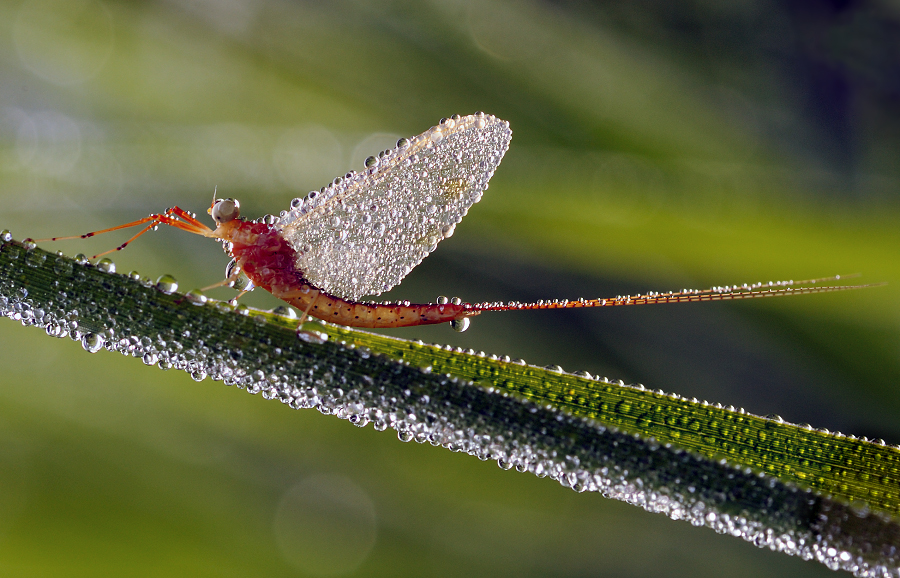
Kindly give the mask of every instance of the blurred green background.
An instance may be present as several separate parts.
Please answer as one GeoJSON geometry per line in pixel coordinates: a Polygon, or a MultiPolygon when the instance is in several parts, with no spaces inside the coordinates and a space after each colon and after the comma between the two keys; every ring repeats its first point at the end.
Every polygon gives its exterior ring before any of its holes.
{"type": "MultiPolygon", "coordinates": [[[[586,1],[300,2],[284,0],[0,0],[0,225],[19,238],[76,234],[126,222],[174,204],[205,215],[213,191],[239,198],[248,217],[277,212],[402,137],[421,133],[442,117],[484,110],[512,123],[513,142],[486,195],[449,239],[387,297],[431,302],[439,293],[472,301],[588,297],[857,272],[887,288],[762,302],[481,315],[463,335],[445,326],[396,330],[394,334],[581,370],[848,433],[900,443],[900,185],[900,4],[893,0],[748,2],[586,1]]],[[[5,576],[185,575],[204,576],[525,576],[813,576],[830,571],[619,503],[433,447],[400,443],[392,432],[381,433],[308,410],[298,412],[215,382],[201,382],[105,352],[91,356],[70,340],[57,341],[7,320],[0,323],[0,569],[5,576]]],[[[186,290],[218,281],[228,260],[217,244],[175,230],[159,230],[114,257],[120,272],[175,276],[186,290]]],[[[101,252],[127,238],[115,235],[57,246],[68,254],[101,252]]],[[[252,294],[244,301],[265,309],[278,304],[271,296],[252,294]]]]}

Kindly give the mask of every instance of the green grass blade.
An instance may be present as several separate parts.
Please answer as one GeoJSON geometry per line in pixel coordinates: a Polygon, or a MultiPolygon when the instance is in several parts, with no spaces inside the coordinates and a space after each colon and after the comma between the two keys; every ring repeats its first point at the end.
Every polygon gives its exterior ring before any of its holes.
{"type": "Polygon", "coordinates": [[[332,326],[311,325],[330,336],[324,343],[310,343],[296,338],[290,321],[272,314],[193,299],[150,282],[115,274],[6,239],[0,250],[0,310],[5,316],[44,329],[50,335],[81,340],[87,350],[103,347],[142,359],[145,363],[186,370],[197,380],[208,376],[299,408],[311,408],[381,430],[393,427],[403,441],[427,442],[499,462],[500,466],[550,477],[578,491],[593,491],[767,547],[863,575],[895,572],[900,565],[897,489],[900,485],[900,452],[896,447],[789,424],[662,393],[526,365],[493,356],[433,346],[332,326]]]}

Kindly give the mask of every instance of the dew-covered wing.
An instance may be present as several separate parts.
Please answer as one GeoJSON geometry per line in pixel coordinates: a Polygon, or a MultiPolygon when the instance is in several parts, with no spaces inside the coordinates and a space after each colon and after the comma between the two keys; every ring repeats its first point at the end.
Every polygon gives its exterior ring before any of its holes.
{"type": "Polygon", "coordinates": [[[360,173],[351,173],[303,199],[294,199],[291,210],[282,215],[276,225],[298,253],[297,267],[313,285],[337,296],[356,300],[365,295],[377,295],[394,287],[435,248],[439,241],[450,236],[470,207],[480,199],[509,145],[511,134],[508,123],[490,115],[480,114],[447,119],[419,136],[400,140],[397,147],[367,160],[367,169],[360,173]]]}

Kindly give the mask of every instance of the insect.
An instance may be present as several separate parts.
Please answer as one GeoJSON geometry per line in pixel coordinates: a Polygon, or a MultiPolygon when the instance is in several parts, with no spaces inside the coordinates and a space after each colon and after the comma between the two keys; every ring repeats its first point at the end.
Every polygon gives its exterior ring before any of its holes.
{"type": "Polygon", "coordinates": [[[252,284],[239,294],[258,286],[302,311],[301,324],[308,316],[355,327],[400,327],[450,322],[456,330],[466,330],[470,317],[489,311],[599,307],[755,298],[846,290],[856,286],[807,286],[837,280],[841,277],[712,288],[601,299],[472,304],[446,298],[427,304],[365,302],[362,296],[377,295],[394,287],[444,239],[452,235],[455,227],[473,204],[480,200],[509,145],[512,133],[507,122],[481,112],[465,117],[454,115],[418,136],[399,140],[395,148],[367,158],[363,172],[350,172],[317,191],[292,201],[290,210],[253,221],[242,219],[237,199],[214,199],[208,211],[217,226],[213,229],[198,221],[192,214],[177,207],[126,224],[73,237],[58,237],[46,240],[74,239],[144,225],[143,229],[116,248],[94,257],[121,250],[141,235],[162,224],[221,241],[233,260],[226,271],[226,279],[203,290],[234,284],[245,275],[252,284]]]}

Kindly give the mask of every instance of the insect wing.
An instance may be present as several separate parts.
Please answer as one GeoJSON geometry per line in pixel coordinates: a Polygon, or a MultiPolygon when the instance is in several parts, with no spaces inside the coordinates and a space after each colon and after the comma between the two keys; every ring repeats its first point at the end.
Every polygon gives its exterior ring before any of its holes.
{"type": "Polygon", "coordinates": [[[336,179],[331,185],[292,202],[292,209],[281,217],[276,225],[298,254],[297,267],[312,284],[336,296],[352,299],[379,294],[394,287],[445,238],[449,237],[470,207],[480,199],[509,145],[511,134],[508,122],[480,113],[462,118],[448,119],[417,137],[399,140],[397,147],[367,161],[367,170],[336,179]]]}

